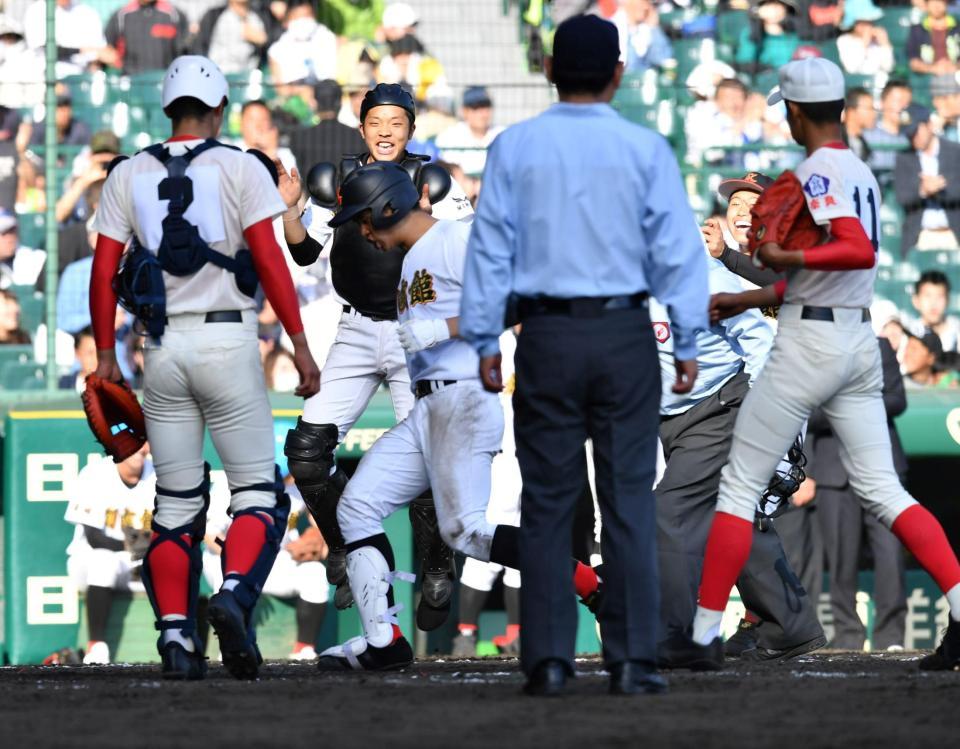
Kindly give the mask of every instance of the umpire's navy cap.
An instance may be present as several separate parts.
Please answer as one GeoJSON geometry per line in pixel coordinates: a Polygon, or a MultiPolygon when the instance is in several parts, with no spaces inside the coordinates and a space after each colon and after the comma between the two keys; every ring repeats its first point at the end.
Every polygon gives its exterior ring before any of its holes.
{"type": "Polygon", "coordinates": [[[574,15],[559,25],[555,33],[553,45],[553,72],[561,72],[567,77],[580,75],[587,76],[612,73],[620,58],[619,35],[615,25],[595,15],[574,15]]]}

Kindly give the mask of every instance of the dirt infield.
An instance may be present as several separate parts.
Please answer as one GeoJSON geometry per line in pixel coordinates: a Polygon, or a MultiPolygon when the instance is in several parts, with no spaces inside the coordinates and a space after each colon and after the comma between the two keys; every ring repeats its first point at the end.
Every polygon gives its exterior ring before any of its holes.
{"type": "Polygon", "coordinates": [[[347,747],[435,747],[499,749],[516,746],[553,747],[757,747],[955,746],[960,728],[960,673],[919,674],[915,654],[875,655],[820,653],[779,665],[730,663],[725,671],[711,674],[671,673],[669,695],[639,698],[607,696],[606,679],[598,659],[584,659],[567,696],[557,699],[527,698],[518,693],[523,681],[514,659],[426,660],[401,673],[368,675],[326,675],[305,664],[270,663],[257,683],[237,683],[216,664],[205,682],[181,684],[162,683],[154,666],[77,667],[9,667],[0,669],[0,743],[5,747],[189,747],[294,746],[321,749],[347,747]]]}

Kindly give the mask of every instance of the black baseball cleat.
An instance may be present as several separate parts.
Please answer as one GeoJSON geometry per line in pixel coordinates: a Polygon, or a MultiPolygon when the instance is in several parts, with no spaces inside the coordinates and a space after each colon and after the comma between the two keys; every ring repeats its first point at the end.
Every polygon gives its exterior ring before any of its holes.
{"type": "Polygon", "coordinates": [[[534,668],[523,688],[524,693],[531,696],[544,696],[549,697],[561,695],[564,691],[567,677],[567,666],[562,660],[550,658],[540,662],[534,668]]]}
{"type": "Polygon", "coordinates": [[[201,680],[205,677],[207,668],[205,656],[197,652],[188,652],[179,642],[171,641],[162,646],[160,650],[162,665],[162,678],[166,680],[201,680]]]}
{"type": "Polygon", "coordinates": [[[697,671],[719,670],[723,668],[724,662],[724,647],[722,639],[717,637],[709,645],[701,645],[697,643],[688,635],[682,632],[675,632],[657,646],[657,667],[665,669],[686,669],[697,671]]]}
{"type": "Polygon", "coordinates": [[[960,622],[956,621],[951,618],[943,638],[941,642],[934,652],[921,659],[919,663],[919,669],[926,671],[960,671],[960,622]]]}
{"type": "Polygon", "coordinates": [[[388,646],[380,648],[371,646],[363,636],[350,639],[341,645],[332,647],[322,652],[317,662],[317,668],[321,671],[385,671],[398,670],[408,667],[413,661],[413,653],[410,644],[404,637],[400,637],[388,646]]]}
{"type": "Polygon", "coordinates": [[[754,648],[743,651],[741,655],[742,660],[759,661],[785,661],[817,650],[825,646],[827,641],[825,636],[822,634],[800,644],[779,649],[759,647],[759,645],[754,648]]]}
{"type": "Polygon", "coordinates": [[[736,633],[724,643],[724,652],[726,657],[738,658],[742,656],[745,651],[752,650],[758,646],[758,636],[759,622],[752,622],[744,618],[740,620],[736,633]]]}
{"type": "Polygon", "coordinates": [[[610,675],[610,681],[609,690],[611,694],[625,695],[661,694],[667,692],[667,683],[665,678],[657,672],[655,666],[638,661],[625,661],[620,663],[613,664],[609,667],[610,675]]]}
{"type": "Polygon", "coordinates": [[[262,659],[260,653],[247,628],[245,612],[230,590],[222,590],[210,598],[208,606],[208,617],[218,637],[223,664],[235,678],[245,680],[256,679],[262,659]]]}

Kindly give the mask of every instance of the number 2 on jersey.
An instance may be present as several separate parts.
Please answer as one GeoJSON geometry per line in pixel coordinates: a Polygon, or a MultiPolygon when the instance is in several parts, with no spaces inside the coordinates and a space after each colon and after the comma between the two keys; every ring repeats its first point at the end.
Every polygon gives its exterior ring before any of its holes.
{"type": "MultiPolygon", "coordinates": [[[[870,240],[875,252],[878,252],[878,223],[876,199],[874,192],[871,188],[867,190],[866,201],[870,207],[871,215],[871,223],[870,240]]],[[[859,187],[856,187],[853,196],[857,217],[862,219],[862,211],[860,191],[859,187]]]]}

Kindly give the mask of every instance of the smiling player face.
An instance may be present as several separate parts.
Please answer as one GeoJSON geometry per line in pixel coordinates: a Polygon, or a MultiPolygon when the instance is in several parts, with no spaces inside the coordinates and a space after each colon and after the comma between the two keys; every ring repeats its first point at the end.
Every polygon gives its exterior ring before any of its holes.
{"type": "Polygon", "coordinates": [[[371,109],[360,127],[360,132],[373,159],[377,161],[399,161],[413,133],[414,126],[409,119],[408,113],[401,107],[393,105],[381,105],[371,109]]]}
{"type": "Polygon", "coordinates": [[[759,198],[759,193],[747,190],[740,190],[731,195],[726,214],[727,224],[735,240],[741,247],[746,246],[748,242],[747,233],[751,225],[751,210],[759,198]]]}

